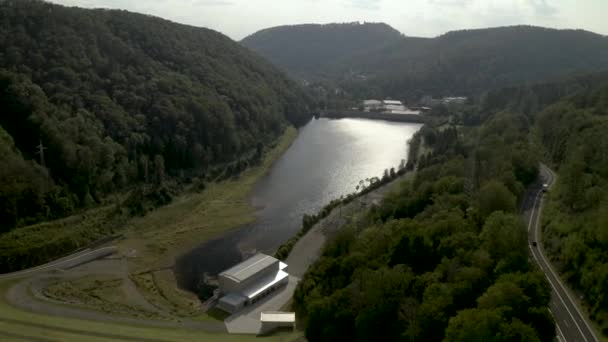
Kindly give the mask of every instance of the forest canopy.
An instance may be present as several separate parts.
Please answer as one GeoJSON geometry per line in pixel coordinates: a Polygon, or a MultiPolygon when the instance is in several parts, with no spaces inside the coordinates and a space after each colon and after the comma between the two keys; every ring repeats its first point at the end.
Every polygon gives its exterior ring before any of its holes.
{"type": "Polygon", "coordinates": [[[77,208],[97,204],[108,194],[126,189],[134,184],[159,182],[166,178],[201,176],[213,166],[234,162],[260,152],[280,135],[288,124],[299,125],[309,120],[308,98],[302,89],[270,64],[226,37],[212,30],[173,23],[159,18],[123,11],[70,8],[34,0],[0,1],[0,140],[0,164],[0,231],[35,222],[65,216],[77,208]]]}

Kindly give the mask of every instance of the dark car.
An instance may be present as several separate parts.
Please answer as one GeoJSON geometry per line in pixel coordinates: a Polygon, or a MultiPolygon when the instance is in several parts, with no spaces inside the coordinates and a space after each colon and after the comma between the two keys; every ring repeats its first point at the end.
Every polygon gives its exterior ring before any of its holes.
{"type": "Polygon", "coordinates": [[[532,246],[537,247],[537,243],[538,242],[534,241],[532,242],[532,246]]]}

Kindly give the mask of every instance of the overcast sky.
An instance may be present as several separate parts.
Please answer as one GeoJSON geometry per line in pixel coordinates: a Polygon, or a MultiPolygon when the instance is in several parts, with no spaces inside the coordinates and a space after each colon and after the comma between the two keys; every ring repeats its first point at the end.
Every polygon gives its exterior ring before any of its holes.
{"type": "Polygon", "coordinates": [[[162,17],[177,22],[214,29],[238,40],[261,29],[274,26],[290,24],[365,21],[387,23],[406,35],[432,37],[451,30],[521,24],[527,24],[559,28],[580,28],[606,35],[608,31],[608,21],[605,17],[608,12],[608,0],[50,0],[56,3],[94,8],[118,8],[162,17]]]}

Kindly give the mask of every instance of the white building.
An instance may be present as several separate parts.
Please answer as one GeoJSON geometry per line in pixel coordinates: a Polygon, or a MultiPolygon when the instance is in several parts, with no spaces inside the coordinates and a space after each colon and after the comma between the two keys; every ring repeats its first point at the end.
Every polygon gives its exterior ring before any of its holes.
{"type": "Polygon", "coordinates": [[[288,265],[273,257],[260,253],[252,257],[219,274],[218,280],[219,284],[220,296],[217,307],[230,313],[234,313],[246,306],[253,304],[282,286],[287,285],[290,276],[286,273],[288,265]]]}
{"type": "Polygon", "coordinates": [[[383,102],[378,100],[372,100],[374,99],[370,100],[364,100],[363,103],[363,107],[365,112],[376,111],[381,110],[383,105],[383,102]]]}
{"type": "Polygon", "coordinates": [[[379,112],[391,114],[415,115],[419,115],[421,112],[418,110],[412,110],[406,107],[401,101],[395,100],[381,100],[383,101],[375,100],[364,100],[363,102],[364,112],[379,112]]]}
{"type": "Polygon", "coordinates": [[[383,100],[383,108],[382,108],[384,113],[396,113],[404,111],[408,110],[407,109],[403,104],[401,101],[395,100],[383,100]]]}
{"type": "Polygon", "coordinates": [[[405,110],[394,110],[386,111],[385,113],[395,114],[402,115],[420,115],[422,111],[418,110],[414,110],[407,108],[403,109],[405,110]]]}
{"type": "Polygon", "coordinates": [[[442,100],[443,103],[447,105],[448,104],[464,104],[467,100],[467,98],[465,97],[444,97],[442,100]]]}
{"type": "Polygon", "coordinates": [[[383,100],[382,102],[384,106],[403,106],[403,103],[401,101],[395,100],[383,100]]]}
{"type": "Polygon", "coordinates": [[[441,104],[445,105],[458,104],[465,104],[468,98],[466,97],[444,97],[440,99],[436,99],[432,97],[427,95],[428,96],[424,96],[421,100],[420,103],[426,106],[432,107],[437,106],[441,104]]]}

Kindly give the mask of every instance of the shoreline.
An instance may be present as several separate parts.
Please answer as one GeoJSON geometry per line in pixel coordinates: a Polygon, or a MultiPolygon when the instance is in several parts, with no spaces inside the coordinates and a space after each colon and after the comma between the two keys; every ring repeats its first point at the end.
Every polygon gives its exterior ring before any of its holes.
{"type": "Polygon", "coordinates": [[[335,208],[324,218],[315,224],[304,234],[299,238],[292,248],[285,261],[289,266],[290,273],[299,278],[301,278],[310,266],[321,256],[323,248],[327,240],[332,238],[333,235],[347,225],[357,221],[360,215],[364,215],[368,209],[377,204],[391,191],[401,183],[415,175],[415,171],[408,171],[392,180],[367,193],[357,197],[351,201],[335,208]]]}
{"type": "Polygon", "coordinates": [[[368,112],[348,110],[327,110],[319,113],[319,117],[324,118],[332,119],[355,118],[374,120],[379,120],[395,122],[424,124],[427,120],[422,114],[400,114],[376,112],[368,112]]]}
{"type": "Polygon", "coordinates": [[[292,126],[288,126],[271,150],[267,152],[261,164],[245,171],[237,179],[230,179],[217,183],[211,183],[201,194],[185,194],[166,207],[159,208],[142,218],[135,218],[126,224],[125,240],[119,243],[120,250],[125,251],[137,250],[137,257],[129,261],[129,272],[135,277],[151,275],[154,284],[147,288],[138,288],[144,295],[152,298],[161,297],[161,302],[179,311],[186,310],[186,316],[191,316],[192,308],[201,305],[195,293],[180,287],[174,269],[178,259],[203,244],[225,236],[255,221],[256,210],[250,202],[251,193],[258,181],[268,174],[276,161],[287,151],[298,135],[298,130],[292,126]]]}

